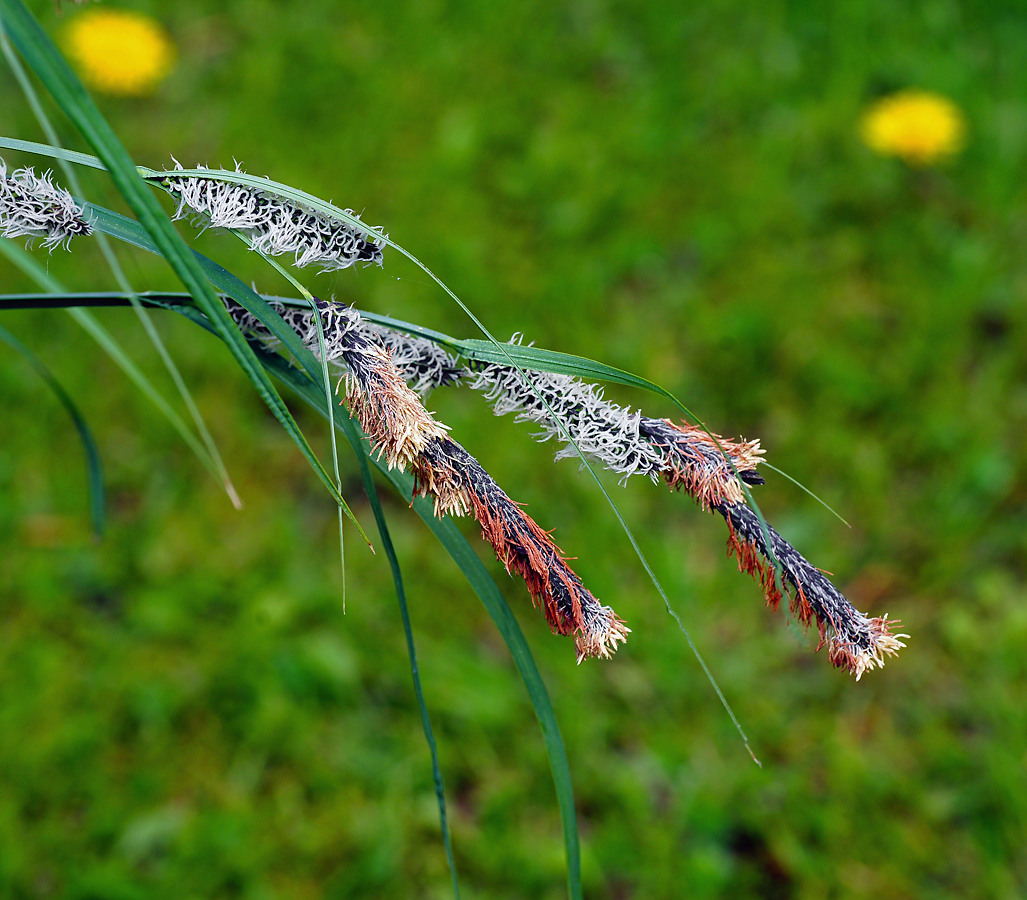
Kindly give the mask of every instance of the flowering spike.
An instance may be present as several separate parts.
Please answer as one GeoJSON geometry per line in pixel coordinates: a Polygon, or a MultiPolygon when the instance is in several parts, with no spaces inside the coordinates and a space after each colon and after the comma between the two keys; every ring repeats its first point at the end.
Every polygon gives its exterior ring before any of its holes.
{"type": "Polygon", "coordinates": [[[365,322],[365,327],[379,338],[402,377],[417,394],[423,398],[437,387],[459,384],[467,371],[461,367],[456,358],[429,340],[405,334],[365,322]]]}
{"type": "Polygon", "coordinates": [[[271,256],[292,253],[297,267],[317,264],[325,271],[343,269],[358,263],[382,263],[381,236],[369,227],[365,229],[337,220],[284,199],[270,192],[211,178],[174,175],[182,167],[176,162],[176,170],[168,172],[163,184],[180,200],[174,219],[186,218],[188,211],[197,214],[206,226],[240,230],[251,239],[253,249],[271,256]]]}
{"type": "Polygon", "coordinates": [[[741,502],[743,495],[738,475],[750,483],[763,483],[755,470],[761,459],[760,442],[728,441],[687,424],[678,425],[666,419],[653,419],[604,399],[602,387],[562,374],[530,372],[530,385],[522,373],[509,366],[485,365],[476,369],[472,388],[483,391],[498,416],[515,411],[517,421],[531,421],[544,429],[536,436],[540,441],[555,439],[563,443],[555,458],[577,458],[579,452],[600,461],[608,469],[621,475],[623,481],[638,473],[657,481],[662,477],[671,487],[684,489],[706,509],[725,499],[741,502]]]}
{"type": "Polygon", "coordinates": [[[41,237],[45,247],[51,251],[58,246],[68,247],[73,236],[92,234],[93,228],[84,218],[84,212],[69,192],[54,185],[49,171],[38,177],[32,168],[21,168],[8,175],[5,162],[0,158],[0,235],[6,238],[29,237],[41,237]]]}
{"type": "MultiPolygon", "coordinates": [[[[759,518],[742,500],[741,481],[753,486],[764,482],[755,469],[763,453],[758,441],[728,441],[697,427],[647,417],[603,400],[601,388],[564,375],[530,372],[531,380],[582,450],[625,478],[641,473],[691,494],[703,508],[717,511],[729,527],[728,551],[762,587],[768,606],[776,610],[787,593],[791,610],[804,626],[815,624],[832,664],[860,678],[864,672],[884,665],[886,657],[897,653],[908,636],[891,631],[900,621],[869,617],[855,609],[828,579],[768,525],[775,568],[759,518]]],[[[629,631],[609,608],[599,605],[564,564],[552,542],[496,485],[467,452],[452,440],[431,438],[413,463],[419,493],[435,497],[437,514],[473,512],[506,568],[520,572],[556,632],[574,632],[579,658],[610,655],[629,631]]],[[[556,458],[577,455],[538,397],[527,387],[521,374],[509,367],[486,365],[473,370],[471,387],[485,391],[497,414],[516,412],[517,418],[542,425],[541,440],[557,437],[565,442],[556,458]]],[[[374,326],[362,326],[368,334],[389,334],[389,348],[403,364],[397,375],[428,388],[456,379],[456,360],[434,345],[374,326]]],[[[293,308],[282,313],[310,347],[317,345],[316,327],[309,312],[293,308]]],[[[351,401],[358,416],[361,399],[354,395],[351,401]]],[[[374,393],[369,379],[363,391],[374,393]]],[[[329,360],[339,355],[329,346],[329,360]]]]}

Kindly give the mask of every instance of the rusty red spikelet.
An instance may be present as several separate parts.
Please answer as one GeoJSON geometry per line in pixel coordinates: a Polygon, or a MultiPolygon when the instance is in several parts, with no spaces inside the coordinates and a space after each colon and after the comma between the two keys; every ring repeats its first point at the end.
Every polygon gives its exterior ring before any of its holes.
{"type": "Polygon", "coordinates": [[[707,431],[699,426],[673,422],[669,419],[654,420],[643,417],[640,424],[640,434],[661,451],[664,463],[661,474],[668,485],[675,490],[683,490],[695,499],[703,509],[708,509],[724,501],[743,502],[743,493],[738,476],[745,477],[751,483],[762,483],[762,478],[756,475],[756,467],[763,459],[759,441],[733,441],[707,431]]]}
{"type": "Polygon", "coordinates": [[[570,568],[549,534],[508,497],[474,457],[455,441],[447,437],[429,443],[414,464],[418,493],[437,496],[438,485],[453,485],[468,502],[472,513],[481,526],[483,538],[491,545],[508,572],[515,572],[523,578],[536,606],[541,607],[554,633],[574,636],[579,663],[587,657],[609,657],[630,631],[610,607],[603,606],[584,586],[577,574],[570,568]]]}
{"type": "Polygon", "coordinates": [[[896,633],[892,629],[900,624],[900,620],[889,620],[887,616],[871,618],[856,609],[819,570],[814,567],[770,526],[764,527],[754,512],[743,504],[724,502],[714,508],[723,516],[729,527],[728,553],[737,557],[739,570],[750,573],[763,589],[768,605],[777,609],[784,591],[789,595],[789,607],[802,625],[816,624],[821,638],[817,650],[827,644],[830,663],[860,678],[865,671],[883,666],[886,658],[905,646],[901,639],[909,635],[896,633]],[[772,554],[780,569],[776,569],[767,546],[768,535],[772,548],[772,554]]]}

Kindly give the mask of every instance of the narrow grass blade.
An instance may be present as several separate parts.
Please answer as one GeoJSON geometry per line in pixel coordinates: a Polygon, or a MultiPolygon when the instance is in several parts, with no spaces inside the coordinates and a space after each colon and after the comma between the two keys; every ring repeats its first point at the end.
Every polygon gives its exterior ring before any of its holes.
{"type": "Polygon", "coordinates": [[[9,149],[62,160],[79,165],[102,170],[106,168],[99,158],[91,155],[50,145],[13,138],[0,135],[0,149],[9,149]]]}
{"type": "Polygon", "coordinates": [[[78,128],[102,161],[115,185],[159,250],[214,326],[262,398],[299,448],[337,503],[345,506],[345,501],[314,453],[249,346],[212,290],[188,247],[175,230],[159,203],[139,176],[137,169],[77,77],[68,66],[52,42],[20,0],[0,0],[0,10],[11,38],[28,64],[50,92],[60,107],[78,128]]]}
{"type": "Polygon", "coordinates": [[[433,778],[446,857],[450,869],[454,896],[455,900],[460,898],[459,884],[453,852],[445,799],[444,784],[435,740],[422,688],[413,634],[401,571],[368,462],[371,456],[354,422],[346,415],[330,418],[333,425],[343,432],[349,441],[357,458],[366,495],[373,511],[381,540],[391,570],[403,625],[415,694],[421,719],[422,726],[431,756],[433,778]]]}
{"type": "Polygon", "coordinates": [[[94,439],[88,426],[72,399],[41,360],[13,334],[0,325],[0,339],[23,357],[50,388],[71,417],[85,452],[87,465],[87,478],[90,502],[90,518],[94,534],[98,539],[102,537],[106,526],[106,496],[101,459],[94,439]]]}
{"type": "MultiPolygon", "coordinates": [[[[568,891],[572,900],[582,900],[579,835],[570,770],[565,748],[549,695],[520,626],[494,580],[476,553],[451,520],[435,518],[432,503],[424,498],[417,498],[413,503],[414,509],[453,559],[493,619],[509,650],[527,691],[541,728],[548,756],[561,818],[568,873],[568,891]]],[[[413,479],[407,474],[388,470],[378,462],[379,468],[406,500],[412,495],[413,479]]]]}
{"type": "MultiPolygon", "coordinates": [[[[419,497],[412,500],[412,507],[433,532],[453,559],[493,619],[510,651],[540,723],[553,777],[561,816],[568,871],[569,894],[572,900],[581,900],[580,849],[570,772],[566,751],[550,699],[526,640],[508,604],[483,563],[450,519],[436,519],[431,500],[419,497]]],[[[317,410],[327,417],[323,396],[315,382],[277,354],[267,353],[260,357],[271,372],[317,410]]],[[[407,502],[411,501],[413,490],[413,476],[387,468],[380,460],[371,459],[407,502]]],[[[337,427],[343,428],[341,415],[337,427]]]]}

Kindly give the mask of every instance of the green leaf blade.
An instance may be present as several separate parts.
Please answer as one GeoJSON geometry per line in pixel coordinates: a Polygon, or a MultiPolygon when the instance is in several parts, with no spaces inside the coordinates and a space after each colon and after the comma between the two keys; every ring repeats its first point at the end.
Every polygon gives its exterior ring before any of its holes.
{"type": "Polygon", "coordinates": [[[97,539],[102,538],[106,528],[106,492],[100,455],[94,438],[84,418],[75,403],[43,362],[9,330],[0,325],[0,339],[24,358],[53,392],[72,420],[86,456],[90,517],[92,529],[97,539]]]}

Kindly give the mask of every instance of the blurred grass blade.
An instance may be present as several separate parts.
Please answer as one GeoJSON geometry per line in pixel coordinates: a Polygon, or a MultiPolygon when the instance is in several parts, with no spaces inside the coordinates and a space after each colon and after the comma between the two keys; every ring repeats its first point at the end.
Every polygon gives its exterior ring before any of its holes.
{"type": "Polygon", "coordinates": [[[262,398],[299,448],[337,503],[344,507],[351,519],[356,520],[339,491],[313,452],[246,340],[235,326],[220,300],[216,297],[188,247],[174,228],[157,199],[140,177],[134,164],[80,82],[36,20],[20,0],[0,0],[0,9],[9,35],[30,67],[50,92],[60,107],[79,129],[102,161],[115,185],[163,256],[208,318],[262,398]]]}
{"type": "MultiPolygon", "coordinates": [[[[508,604],[486,568],[450,518],[436,519],[432,501],[423,497],[412,498],[412,507],[433,532],[456,563],[494,621],[509,649],[540,723],[553,777],[561,816],[568,871],[569,892],[572,900],[581,900],[580,863],[580,848],[570,771],[565,748],[550,698],[526,640],[508,604]]],[[[278,354],[262,351],[261,360],[276,377],[327,418],[325,398],[315,382],[278,354]]],[[[394,486],[406,502],[411,502],[413,491],[413,476],[388,468],[383,462],[371,457],[371,461],[394,486]]],[[[341,415],[337,420],[337,427],[344,428],[341,415]]]]}
{"type": "Polygon", "coordinates": [[[391,570],[403,625],[415,694],[421,719],[422,727],[430,751],[433,778],[445,852],[451,875],[454,896],[455,900],[460,898],[459,883],[453,853],[445,799],[444,784],[435,740],[422,688],[416,651],[403,580],[399,563],[368,462],[371,457],[369,449],[362,440],[355,423],[346,415],[333,416],[329,419],[349,440],[358,462],[366,496],[372,508],[383,547],[391,570]]]}
{"type": "Polygon", "coordinates": [[[70,306],[68,302],[77,303],[79,299],[77,295],[71,294],[38,263],[34,257],[12,240],[0,239],[0,252],[50,294],[49,305],[63,307],[82,328],[86,330],[145,396],[153,402],[215,479],[220,481],[220,475],[209,456],[190,429],[113,337],[89,311],[79,306],[70,306]],[[67,298],[62,302],[59,297],[67,298]]]}
{"type": "Polygon", "coordinates": [[[67,411],[73,422],[85,452],[87,465],[87,479],[90,502],[90,518],[93,531],[97,538],[102,538],[106,524],[106,497],[101,460],[95,441],[84,419],[74,402],[41,360],[13,334],[0,325],[0,339],[23,357],[50,388],[67,411]]]}

